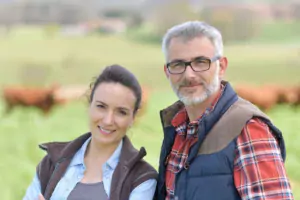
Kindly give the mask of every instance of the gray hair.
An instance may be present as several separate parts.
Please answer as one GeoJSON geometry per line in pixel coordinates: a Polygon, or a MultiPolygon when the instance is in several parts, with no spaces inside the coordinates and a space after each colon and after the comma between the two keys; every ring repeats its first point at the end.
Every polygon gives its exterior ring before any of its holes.
{"type": "Polygon", "coordinates": [[[219,30],[212,26],[204,22],[198,21],[189,21],[178,25],[171,27],[166,33],[163,38],[162,45],[162,50],[165,56],[166,61],[167,59],[168,54],[168,50],[171,40],[174,38],[181,38],[187,41],[196,38],[194,37],[204,36],[208,38],[212,43],[214,46],[216,50],[215,54],[222,56],[223,56],[223,45],[222,36],[219,30]]]}

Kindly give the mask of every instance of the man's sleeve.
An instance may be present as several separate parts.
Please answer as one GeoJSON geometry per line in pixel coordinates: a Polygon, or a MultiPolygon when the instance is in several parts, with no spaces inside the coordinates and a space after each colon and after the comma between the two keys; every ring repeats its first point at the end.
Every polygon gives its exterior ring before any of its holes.
{"type": "Polygon", "coordinates": [[[255,118],[248,121],[248,122],[237,139],[237,144],[236,155],[234,163],[234,182],[238,192],[243,200],[253,199],[260,200],[260,199],[269,200],[279,199],[290,200],[294,199],[281,155],[279,146],[268,126],[260,120],[255,118]]]}

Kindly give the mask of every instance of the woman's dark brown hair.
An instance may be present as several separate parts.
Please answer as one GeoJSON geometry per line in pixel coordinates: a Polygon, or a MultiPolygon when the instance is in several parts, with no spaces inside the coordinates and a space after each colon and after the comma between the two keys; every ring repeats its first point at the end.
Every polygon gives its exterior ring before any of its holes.
{"type": "Polygon", "coordinates": [[[90,86],[91,92],[89,98],[89,102],[90,104],[93,100],[95,90],[99,84],[104,83],[118,83],[132,90],[136,98],[136,100],[134,108],[134,115],[140,107],[142,95],[142,92],[141,87],[136,77],[128,70],[120,65],[114,64],[115,65],[107,66],[102,72],[90,86]]]}

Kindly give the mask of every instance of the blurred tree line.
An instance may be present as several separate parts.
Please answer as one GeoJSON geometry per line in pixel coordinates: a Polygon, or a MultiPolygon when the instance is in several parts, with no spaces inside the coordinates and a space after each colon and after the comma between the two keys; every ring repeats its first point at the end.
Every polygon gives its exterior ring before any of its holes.
{"type": "Polygon", "coordinates": [[[195,10],[183,1],[177,0],[177,2],[170,5],[165,5],[156,10],[155,15],[154,22],[154,31],[156,35],[162,36],[168,28],[176,24],[189,20],[200,20],[212,24],[219,29],[222,33],[225,42],[231,41],[235,40],[235,41],[251,39],[260,31],[261,25],[261,21],[257,17],[254,12],[249,9],[234,9],[229,8],[223,9],[222,7],[218,8],[206,8],[201,10],[200,12],[195,10]]]}
{"type": "MultiPolygon", "coordinates": [[[[200,20],[211,24],[218,28],[221,32],[225,43],[235,41],[244,41],[252,39],[259,35],[261,32],[264,24],[268,20],[261,16],[262,11],[259,13],[250,6],[232,6],[224,4],[222,5],[204,7],[197,9],[188,4],[183,0],[175,0],[171,3],[167,4],[162,4],[154,13],[154,17],[152,21],[153,25],[153,32],[158,38],[163,36],[167,29],[176,24],[189,20],[200,20]]],[[[282,20],[287,13],[288,12],[291,19],[298,22],[300,19],[300,2],[296,2],[289,5],[289,11],[278,9],[278,5],[270,8],[270,10],[273,20],[282,20]]]]}

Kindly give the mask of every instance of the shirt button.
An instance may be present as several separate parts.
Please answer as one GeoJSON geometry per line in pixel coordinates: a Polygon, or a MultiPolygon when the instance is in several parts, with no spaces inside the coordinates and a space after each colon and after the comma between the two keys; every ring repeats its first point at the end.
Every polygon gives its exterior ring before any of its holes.
{"type": "Polygon", "coordinates": [[[184,169],[186,169],[186,171],[189,167],[189,163],[187,161],[184,165],[184,169]]]}

